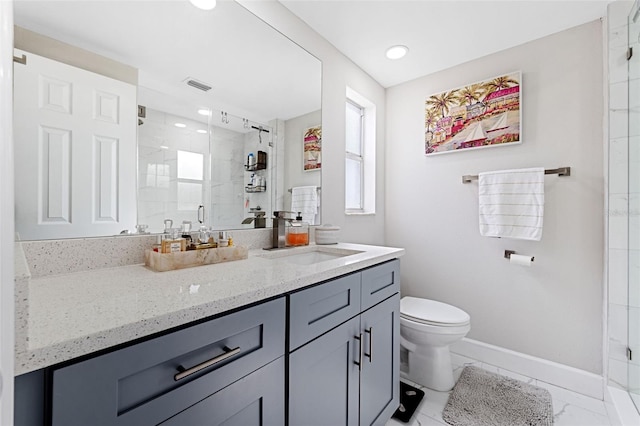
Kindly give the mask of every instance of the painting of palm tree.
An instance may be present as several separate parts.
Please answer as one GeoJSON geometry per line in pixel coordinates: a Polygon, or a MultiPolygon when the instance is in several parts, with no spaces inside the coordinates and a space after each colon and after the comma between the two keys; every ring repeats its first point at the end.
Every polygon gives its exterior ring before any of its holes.
{"type": "Polygon", "coordinates": [[[432,126],[436,124],[437,118],[437,112],[435,109],[431,108],[427,108],[425,114],[425,132],[430,132],[432,126]]]}
{"type": "Polygon", "coordinates": [[[322,134],[322,129],[320,125],[318,125],[306,129],[303,134],[303,170],[306,171],[319,170],[321,167],[321,156],[322,134]]]}
{"type": "Polygon", "coordinates": [[[521,72],[513,72],[456,88],[426,97],[425,102],[425,155],[503,145],[521,142],[520,134],[521,112],[520,106],[521,100],[520,84],[521,80],[521,72]]]}
{"type": "Polygon", "coordinates": [[[479,101],[482,96],[487,92],[483,84],[476,83],[465,87],[461,89],[457,92],[457,97],[458,105],[462,106],[467,105],[471,105],[479,101]]]}
{"type": "Polygon", "coordinates": [[[518,85],[519,85],[519,80],[512,78],[507,75],[501,76],[490,81],[484,85],[486,91],[485,96],[497,91],[500,90],[518,85]]]}
{"type": "Polygon", "coordinates": [[[457,91],[453,90],[455,91],[444,92],[440,94],[432,96],[426,100],[426,105],[437,109],[441,114],[443,119],[449,111],[449,107],[455,104],[457,93],[457,91]]]}

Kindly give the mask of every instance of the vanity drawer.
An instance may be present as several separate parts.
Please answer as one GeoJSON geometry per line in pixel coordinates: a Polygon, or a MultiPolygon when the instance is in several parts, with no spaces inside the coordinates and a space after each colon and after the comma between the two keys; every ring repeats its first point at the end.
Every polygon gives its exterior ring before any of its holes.
{"type": "Polygon", "coordinates": [[[292,351],[309,341],[321,335],[360,313],[360,273],[354,273],[290,295],[290,350],[292,351]]]}
{"type": "Polygon", "coordinates": [[[370,268],[362,271],[362,284],[361,303],[363,311],[373,306],[400,291],[400,264],[399,260],[394,260],[370,268]]]}
{"type": "Polygon", "coordinates": [[[162,423],[161,426],[214,425],[235,426],[263,425],[281,426],[285,424],[285,390],[284,381],[285,375],[284,356],[276,360],[201,401],[162,423]]]}
{"type": "Polygon", "coordinates": [[[144,342],[58,369],[53,371],[52,425],[130,425],[155,424],[172,416],[243,377],[284,354],[285,298],[275,300],[239,311],[144,342]]]}

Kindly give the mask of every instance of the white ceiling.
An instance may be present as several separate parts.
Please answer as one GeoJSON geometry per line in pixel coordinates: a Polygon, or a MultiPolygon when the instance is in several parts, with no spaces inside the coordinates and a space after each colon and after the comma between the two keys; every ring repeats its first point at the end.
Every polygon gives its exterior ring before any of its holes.
{"type": "MultiPolygon", "coordinates": [[[[16,24],[57,39],[92,51],[138,68],[141,86],[170,95],[189,107],[195,104],[225,111],[263,123],[275,118],[287,119],[320,109],[320,62],[231,0],[218,0],[218,7],[209,12],[200,11],[184,0],[111,1],[87,0],[64,1],[44,0],[16,0],[14,6],[16,24]],[[204,94],[184,85],[183,79],[192,77],[213,85],[213,90],[204,94]]],[[[607,0],[546,1],[416,0],[279,0],[282,4],[307,23],[381,84],[388,87],[431,73],[589,21],[605,15],[607,0]],[[411,49],[405,58],[393,62],[385,58],[384,51],[393,44],[405,44],[411,49]]]]}
{"type": "Polygon", "coordinates": [[[508,0],[496,1],[470,0],[385,0],[279,0],[282,4],[299,17],[383,86],[389,87],[499,51],[606,16],[607,0],[560,0],[542,1],[508,0]],[[392,61],[385,57],[385,50],[395,44],[407,45],[410,50],[404,58],[392,61]]]}
{"type": "Polygon", "coordinates": [[[46,0],[14,0],[14,24],[55,39],[99,54],[139,69],[139,85],[149,90],[140,91],[139,101],[149,107],[202,121],[194,107],[207,107],[262,123],[278,118],[285,120],[318,110],[321,106],[321,62],[232,0],[218,0],[218,6],[211,11],[203,11],[194,7],[186,0],[130,0],[122,1],[78,0],[68,1],[46,0]],[[184,81],[188,76],[214,87],[205,93],[187,86],[184,81]],[[192,110],[192,115],[187,115],[186,109],[192,110]]]}

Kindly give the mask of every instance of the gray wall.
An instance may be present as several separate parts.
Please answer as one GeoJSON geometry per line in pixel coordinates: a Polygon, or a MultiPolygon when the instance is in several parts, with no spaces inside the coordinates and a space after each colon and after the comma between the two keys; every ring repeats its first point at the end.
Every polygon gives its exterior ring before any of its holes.
{"type": "Polygon", "coordinates": [[[596,373],[602,373],[604,221],[603,129],[603,40],[601,21],[590,23],[414,80],[387,90],[386,209],[386,244],[407,248],[402,263],[402,294],[425,297],[453,304],[467,311],[473,320],[469,338],[596,373]],[[424,100],[430,95],[516,70],[522,70],[523,144],[424,157],[424,100]],[[544,230],[541,242],[480,237],[478,227],[478,183],[461,184],[461,176],[485,171],[535,166],[550,168],[571,166],[571,177],[546,176],[544,230]],[[505,248],[535,257],[534,266],[528,268],[509,264],[503,257],[505,248]]]}

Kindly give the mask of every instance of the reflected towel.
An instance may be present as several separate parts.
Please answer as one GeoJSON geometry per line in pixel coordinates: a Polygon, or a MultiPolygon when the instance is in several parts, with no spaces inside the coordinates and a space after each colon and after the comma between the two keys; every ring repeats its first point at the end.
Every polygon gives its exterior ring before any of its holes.
{"type": "Polygon", "coordinates": [[[301,187],[296,187],[292,188],[291,212],[300,212],[304,222],[308,222],[311,226],[315,224],[315,218],[318,213],[319,201],[317,186],[305,186],[301,187]]]}
{"type": "Polygon", "coordinates": [[[512,238],[539,241],[542,235],[544,200],[544,168],[523,169],[507,170],[479,173],[479,216],[480,234],[484,236],[512,238]]]}

